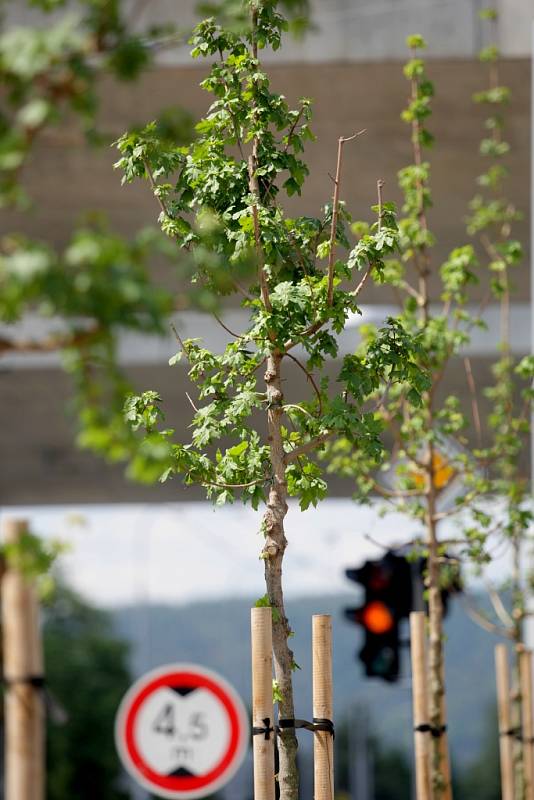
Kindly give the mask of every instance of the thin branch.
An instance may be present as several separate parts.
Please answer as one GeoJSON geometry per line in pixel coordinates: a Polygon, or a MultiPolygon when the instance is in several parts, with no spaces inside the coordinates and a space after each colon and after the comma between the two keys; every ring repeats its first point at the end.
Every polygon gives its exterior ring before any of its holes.
{"type": "MultiPolygon", "coordinates": [[[[269,295],[269,290],[265,270],[265,264],[263,251],[261,243],[260,227],[258,209],[257,203],[260,198],[259,186],[256,172],[258,165],[258,146],[259,144],[257,135],[253,137],[252,146],[252,152],[249,157],[248,162],[249,184],[249,190],[255,199],[252,205],[252,211],[255,243],[258,262],[258,275],[262,300],[265,309],[270,312],[272,308],[269,295]]],[[[253,7],[252,12],[252,49],[254,59],[257,59],[258,55],[256,33],[257,13],[257,9],[253,7]]]]}
{"type": "MultiPolygon", "coordinates": [[[[443,519],[454,516],[467,508],[482,493],[479,491],[474,491],[467,494],[462,502],[458,503],[452,508],[448,510],[436,513],[433,516],[433,521],[438,522],[443,519]]],[[[454,469],[455,474],[458,475],[460,471],[454,469]]]]}
{"type": "MultiPolygon", "coordinates": [[[[284,155],[287,153],[290,146],[290,140],[302,116],[304,108],[301,107],[296,118],[293,123],[290,127],[288,131],[287,137],[287,141],[282,152],[284,155]]],[[[268,182],[265,189],[265,194],[272,196],[272,190],[276,175],[275,177],[268,182]]]]}
{"type": "Polygon", "coordinates": [[[189,363],[190,361],[188,351],[175,326],[172,322],[170,325],[172,331],[173,331],[174,335],[178,342],[182,351],[186,358],[189,363]]]}
{"type": "MultiPolygon", "coordinates": [[[[244,153],[240,134],[239,130],[239,126],[236,118],[234,114],[230,109],[229,105],[227,105],[228,112],[233,124],[235,137],[238,148],[243,161],[247,161],[244,153]]],[[[223,78],[222,82],[228,94],[230,91],[227,83],[223,78]]],[[[224,63],[223,51],[219,49],[220,62],[224,63]]]]}
{"type": "Polygon", "coordinates": [[[287,409],[293,409],[298,411],[308,416],[312,419],[315,419],[313,415],[306,409],[298,404],[287,403],[280,407],[287,413],[287,409]]]}
{"type": "Polygon", "coordinates": [[[357,297],[363,289],[372,270],[372,265],[369,265],[368,269],[367,269],[359,283],[355,289],[352,293],[353,297],[357,297]]]}
{"type": "Polygon", "coordinates": [[[298,243],[295,238],[291,232],[289,232],[289,238],[295,248],[298,259],[302,267],[303,272],[307,283],[310,290],[310,298],[314,313],[316,313],[316,304],[313,287],[307,267],[306,262],[298,243]]]}
{"type": "Polygon", "coordinates": [[[212,314],[215,319],[219,324],[228,334],[237,339],[243,338],[243,334],[237,334],[227,327],[226,325],[221,319],[215,312],[212,312],[212,314]]]}
{"type": "Polygon", "coordinates": [[[158,192],[158,185],[155,180],[150,166],[146,160],[142,163],[144,163],[145,170],[149,180],[153,193],[157,200],[161,210],[166,217],[171,218],[167,207],[163,199],[158,192]]]}
{"type": "MultiPolygon", "coordinates": [[[[380,179],[377,182],[378,215],[378,231],[380,231],[382,226],[383,210],[383,202],[382,191],[384,184],[384,180],[380,179]]],[[[373,266],[370,262],[368,267],[362,278],[356,288],[352,293],[354,297],[358,296],[364,287],[372,271],[373,266]]]]}
{"type": "Polygon", "coordinates": [[[506,609],[504,605],[501,597],[497,590],[488,582],[486,586],[491,602],[496,614],[499,618],[505,627],[514,628],[514,621],[513,619],[506,609]]]}
{"type": "Polygon", "coordinates": [[[250,301],[254,301],[254,297],[249,293],[241,285],[234,277],[230,279],[233,284],[235,289],[246,299],[250,301]]]}
{"type": "Polygon", "coordinates": [[[471,366],[471,362],[469,356],[464,356],[464,366],[466,374],[467,382],[470,394],[473,420],[477,437],[477,442],[480,449],[482,446],[482,432],[478,401],[476,386],[471,366]]]}
{"type": "Polygon", "coordinates": [[[388,396],[391,386],[392,382],[391,377],[387,382],[381,395],[378,399],[375,404],[371,409],[371,412],[374,413],[383,406],[388,396]]]}
{"type": "Polygon", "coordinates": [[[514,637],[513,632],[496,624],[485,618],[481,612],[473,606],[469,598],[465,595],[460,595],[462,604],[469,617],[478,625],[489,632],[513,640],[514,637]]]}
{"type": "Polygon", "coordinates": [[[366,131],[363,130],[349,137],[340,137],[338,140],[338,147],[336,173],[334,180],[334,188],[332,214],[329,249],[328,264],[328,279],[327,304],[330,308],[333,303],[334,270],[335,258],[335,249],[339,203],[340,187],[342,163],[343,147],[345,143],[353,140],[366,131]]]}
{"type": "Polygon", "coordinates": [[[426,494],[424,490],[390,490],[375,481],[373,487],[376,492],[387,499],[393,498],[404,499],[411,497],[422,497],[426,494]]]}
{"type": "Polygon", "coordinates": [[[185,394],[190,404],[195,412],[195,413],[199,414],[199,410],[193,401],[191,397],[187,391],[186,390],[185,394]]]}
{"type": "MultiPolygon", "coordinates": [[[[421,305],[422,298],[419,292],[406,280],[402,280],[401,285],[404,291],[411,296],[417,301],[418,305],[421,305]]],[[[401,299],[400,305],[402,305],[402,301],[401,299]]]]}
{"type": "Polygon", "coordinates": [[[377,179],[377,189],[378,211],[378,231],[380,232],[382,227],[383,207],[383,201],[382,190],[384,186],[385,181],[384,183],[383,179],[377,179]]]}
{"type": "Polygon", "coordinates": [[[376,546],[387,552],[387,551],[391,550],[391,546],[378,541],[377,539],[373,538],[370,534],[366,533],[364,533],[364,539],[376,546]]]}
{"type": "MultiPolygon", "coordinates": [[[[298,336],[305,338],[312,335],[322,328],[326,324],[328,320],[317,320],[313,323],[298,336]]],[[[296,346],[298,342],[294,340],[287,340],[284,346],[284,351],[287,356],[289,350],[296,346]]]]}
{"type": "MultiPolygon", "coordinates": [[[[430,390],[430,394],[434,396],[436,391],[440,384],[450,360],[454,352],[454,344],[451,344],[445,357],[441,368],[438,372],[434,374],[430,390]]],[[[483,312],[491,299],[491,292],[490,289],[480,301],[477,311],[477,316],[483,312]]],[[[465,328],[466,333],[469,333],[476,324],[473,318],[465,328]]],[[[456,330],[458,324],[458,320],[456,320],[453,326],[453,330],[456,330]]]]}
{"type": "Polygon", "coordinates": [[[321,394],[313,376],[301,362],[295,357],[289,353],[286,354],[305,374],[308,380],[312,385],[314,389],[317,396],[319,407],[319,415],[322,415],[323,411],[322,401],[321,394]]]}
{"type": "Polygon", "coordinates": [[[252,486],[257,485],[264,483],[267,479],[267,476],[260,479],[256,479],[246,483],[232,484],[225,483],[212,481],[201,481],[202,485],[214,487],[219,488],[227,489],[248,488],[252,486]]]}
{"type": "Polygon", "coordinates": [[[300,456],[316,449],[334,435],[334,431],[326,431],[313,439],[285,454],[285,460],[286,464],[296,459],[300,456]]]}

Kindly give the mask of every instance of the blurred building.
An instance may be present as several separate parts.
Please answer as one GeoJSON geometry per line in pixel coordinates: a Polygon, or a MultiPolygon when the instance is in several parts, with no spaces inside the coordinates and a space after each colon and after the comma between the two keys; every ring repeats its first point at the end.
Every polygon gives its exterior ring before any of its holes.
{"type": "MultiPolygon", "coordinates": [[[[317,0],[312,3],[314,28],[302,41],[288,41],[280,53],[267,58],[274,86],[294,101],[301,96],[313,97],[315,142],[308,147],[310,174],[301,200],[288,203],[302,213],[317,213],[329,199],[338,137],[365,128],[367,133],[346,148],[342,195],[354,216],[369,219],[379,177],[385,181],[385,198],[397,200],[396,171],[410,160],[409,133],[399,117],[409,92],[400,62],[406,57],[405,36],[416,31],[428,40],[429,73],[437,88],[431,127],[437,139],[431,158],[434,205],[429,222],[437,237],[436,260],[442,259],[451,248],[468,241],[463,222],[482,164],[478,151],[485,112],[472,104],[472,93],[487,86],[486,68],[477,61],[477,52],[487,41],[487,29],[477,14],[484,3],[480,0],[317,0]]],[[[0,474],[0,499],[5,504],[38,502],[176,499],[184,494],[175,484],[144,489],[124,482],[121,469],[110,469],[72,447],[72,421],[63,413],[69,380],[60,371],[56,357],[29,355],[2,359],[0,402],[10,409],[11,424],[0,432],[2,450],[10,454],[10,466],[0,474]]],[[[117,156],[110,148],[90,149],[78,128],[49,129],[38,145],[25,178],[36,205],[31,215],[3,214],[2,230],[22,230],[62,246],[73,225],[87,209],[105,212],[114,228],[127,235],[156,220],[157,209],[149,191],[141,184],[123,187],[112,165],[117,156]]],[[[164,49],[156,65],[137,83],[117,85],[109,76],[102,75],[100,128],[116,136],[132,125],[152,120],[164,108],[180,104],[198,118],[206,109],[210,99],[198,87],[206,65],[190,61],[187,44],[164,49]]],[[[498,40],[504,56],[501,81],[512,89],[506,135],[511,144],[509,189],[524,218],[515,231],[528,249],[529,233],[530,60],[531,0],[499,0],[498,40]]],[[[180,367],[169,370],[166,363],[176,346],[169,340],[127,340],[122,350],[138,388],[158,388],[171,410],[170,423],[185,434],[189,414],[180,367]]],[[[187,30],[194,21],[195,0],[130,0],[132,25],[143,30],[148,24],[172,21],[187,30]]],[[[528,251],[524,267],[518,274],[518,289],[512,316],[516,352],[529,350],[528,251]]],[[[213,322],[191,311],[180,316],[179,325],[186,335],[205,335],[210,341],[223,341],[213,322]]],[[[495,350],[498,336],[490,309],[490,334],[474,342],[472,349],[483,376],[495,350]]],[[[392,298],[385,289],[370,287],[361,299],[369,318],[381,320],[392,298]]],[[[38,17],[12,2],[7,24],[40,24],[38,17]]],[[[465,392],[463,373],[451,371],[449,389],[465,392]]],[[[230,310],[232,322],[239,325],[239,310],[230,310]]],[[[349,331],[345,347],[352,348],[355,342],[349,331]]],[[[35,331],[37,322],[30,319],[26,330],[35,331]]]]}
{"type": "MultiPolygon", "coordinates": [[[[308,147],[310,174],[301,200],[288,202],[301,213],[317,214],[330,197],[338,137],[365,128],[367,133],[346,149],[342,196],[354,216],[369,219],[378,177],[385,181],[385,198],[399,200],[395,173],[411,159],[409,133],[399,117],[410,92],[400,64],[406,57],[405,36],[420,32],[428,41],[429,74],[437,86],[431,128],[437,138],[432,157],[433,210],[429,222],[437,237],[436,264],[452,248],[467,241],[464,220],[482,164],[478,154],[485,112],[472,104],[472,94],[487,85],[486,68],[477,61],[477,53],[487,42],[487,28],[478,15],[484,0],[312,0],[314,28],[299,42],[288,40],[280,53],[267,59],[274,86],[294,101],[301,96],[313,97],[315,142],[308,147]]],[[[0,446],[5,465],[0,472],[0,502],[2,506],[53,503],[157,502],[201,498],[201,492],[181,489],[177,481],[153,487],[132,486],[124,480],[121,467],[112,468],[73,448],[73,420],[65,413],[70,379],[62,372],[56,355],[7,356],[0,361],[0,402],[10,423],[0,427],[0,446]]],[[[73,226],[88,209],[106,213],[112,226],[127,236],[156,220],[158,210],[148,189],[140,184],[124,187],[112,166],[117,156],[111,149],[89,149],[81,131],[74,126],[49,129],[37,146],[25,179],[36,206],[30,215],[2,214],[1,232],[18,230],[61,246],[67,241],[73,226]]],[[[502,83],[512,88],[506,135],[511,144],[509,189],[524,217],[515,230],[527,249],[525,263],[517,275],[517,288],[512,313],[513,349],[518,355],[530,351],[529,237],[531,54],[532,0],[497,0],[499,15],[497,36],[503,54],[502,83]]],[[[210,100],[198,87],[206,66],[190,60],[187,45],[164,48],[156,64],[138,83],[119,85],[106,75],[102,76],[99,126],[115,138],[130,126],[154,119],[163,109],[178,105],[200,118],[210,100]]],[[[185,438],[191,411],[185,397],[186,377],[182,367],[168,368],[168,358],[177,350],[173,338],[158,340],[130,336],[122,341],[122,356],[138,389],[156,388],[166,400],[169,423],[185,438]]],[[[186,29],[194,23],[196,0],[130,0],[131,24],[138,29],[170,21],[186,29]]],[[[498,348],[498,316],[496,308],[488,309],[489,333],[475,336],[470,349],[477,374],[485,380],[498,348]]],[[[180,314],[176,322],[184,336],[203,336],[212,347],[223,346],[224,337],[213,321],[193,311],[180,314]]],[[[387,290],[370,287],[362,297],[365,321],[382,321],[394,300],[387,290]]],[[[20,2],[11,2],[6,9],[7,25],[47,24],[20,2]]],[[[245,797],[250,780],[250,762],[223,796],[230,799],[245,797]]],[[[446,389],[466,396],[463,368],[449,370],[446,389]]],[[[25,334],[38,335],[46,326],[33,318],[23,324],[25,334]]],[[[347,332],[342,347],[347,353],[357,343],[357,326],[347,332]]],[[[240,310],[232,307],[225,314],[230,328],[240,327],[240,310]]],[[[288,383],[289,391],[306,390],[306,380],[298,373],[288,383]]],[[[350,493],[350,487],[333,481],[334,494],[350,493]]],[[[312,796],[309,785],[303,795],[312,796]]]]}

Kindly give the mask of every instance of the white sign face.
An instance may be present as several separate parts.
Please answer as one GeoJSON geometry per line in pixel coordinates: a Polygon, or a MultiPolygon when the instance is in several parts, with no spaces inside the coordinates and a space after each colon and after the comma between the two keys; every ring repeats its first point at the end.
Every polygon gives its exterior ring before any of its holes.
{"type": "Polygon", "coordinates": [[[227,783],[242,763],[247,749],[249,728],[245,709],[241,700],[234,690],[222,677],[198,665],[186,664],[172,664],[149,672],[135,683],[123,698],[117,714],[115,732],[117,750],[126,769],[140,785],[164,798],[201,798],[209,795],[227,783]]]}

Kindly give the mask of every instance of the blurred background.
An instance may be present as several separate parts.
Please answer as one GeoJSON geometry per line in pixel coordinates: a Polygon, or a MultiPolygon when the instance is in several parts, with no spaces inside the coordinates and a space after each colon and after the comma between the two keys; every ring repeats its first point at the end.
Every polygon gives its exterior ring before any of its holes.
{"type": "MultiPolygon", "coordinates": [[[[0,402],[2,406],[0,492],[1,515],[26,518],[38,534],[70,545],[59,561],[59,592],[44,613],[48,682],[70,716],[66,726],[49,726],[49,800],[146,798],[121,772],[112,744],[112,723],[117,703],[132,678],[161,663],[193,660],[219,671],[233,683],[247,703],[250,696],[247,629],[250,605],[264,593],[261,564],[257,563],[259,516],[237,506],[214,510],[196,488],[184,488],[176,481],[151,486],[128,481],[122,465],[112,465],[76,446],[77,426],[71,380],[53,347],[0,348],[0,402]]],[[[384,179],[386,199],[399,200],[395,173],[410,160],[410,141],[400,117],[409,90],[401,67],[407,34],[421,33],[428,41],[429,75],[437,86],[431,128],[437,139],[431,158],[435,210],[429,215],[440,258],[466,239],[465,216],[481,166],[478,151],[485,112],[472,104],[472,94],[487,85],[486,71],[476,55],[488,42],[487,28],[478,16],[483,0],[317,0],[297,10],[310,15],[311,27],[297,38],[288,36],[281,53],[266,58],[274,86],[293,101],[302,95],[313,99],[315,141],[306,148],[310,172],[299,203],[300,213],[316,213],[330,199],[338,136],[367,130],[346,152],[343,196],[353,216],[368,220],[378,178],[384,179]]],[[[20,234],[62,252],[76,229],[105,217],[107,229],[129,242],[158,218],[152,196],[141,183],[122,188],[111,143],[126,130],[154,119],[186,142],[194,123],[207,109],[207,96],[198,88],[206,67],[190,60],[185,34],[201,16],[194,0],[127,0],[99,5],[120,8],[121,29],[114,34],[125,68],[94,58],[90,108],[74,104],[36,132],[21,159],[17,176],[32,204],[4,203],[0,234],[20,234]],[[150,61],[128,71],[127,44],[151,39],[150,61]]],[[[410,538],[414,527],[399,515],[382,516],[378,506],[359,507],[350,499],[351,486],[332,478],[329,498],[316,510],[289,509],[286,578],[289,616],[295,630],[297,708],[304,718],[310,705],[310,616],[317,612],[333,613],[339,798],[407,798],[412,786],[410,685],[407,678],[394,686],[364,679],[357,658],[358,631],[343,619],[342,608],[359,600],[343,570],[410,538]]],[[[492,663],[494,640],[473,624],[455,599],[447,623],[447,676],[451,687],[449,725],[458,798],[498,798],[499,794],[493,672],[483,666],[492,663]]],[[[505,130],[511,146],[509,186],[523,217],[515,232],[526,248],[525,264],[517,272],[511,319],[514,354],[530,353],[529,264],[532,0],[498,0],[497,42],[502,52],[501,82],[512,89],[505,130]]],[[[185,367],[167,365],[177,346],[167,324],[162,332],[118,331],[119,362],[136,389],[155,388],[165,399],[166,418],[179,437],[186,436],[190,414],[185,367]]],[[[10,56],[30,82],[42,77],[21,62],[36,63],[46,48],[28,45],[22,32],[63,30],[63,39],[96,35],[87,19],[92,3],[4,1],[2,47],[3,72],[10,56]]],[[[0,323],[1,341],[37,342],[63,330],[61,320],[32,309],[18,320],[0,323]]],[[[186,302],[172,317],[183,337],[202,336],[214,349],[226,343],[211,316],[186,302]]],[[[475,336],[468,349],[477,376],[483,382],[498,348],[497,311],[490,305],[485,312],[489,331],[475,336]]],[[[166,254],[148,254],[150,277],[167,290],[183,280],[166,254]]],[[[395,298],[370,286],[363,299],[364,321],[382,321],[395,298]]],[[[251,798],[249,759],[219,798],[242,800],[251,798]]],[[[311,796],[310,740],[302,739],[303,799],[311,796]]],[[[451,369],[444,391],[455,391],[468,402],[464,370],[451,369]]],[[[230,328],[239,327],[241,309],[229,306],[222,315],[230,328]]],[[[490,566],[495,580],[507,572],[506,552],[490,566]]],[[[13,86],[6,80],[7,116],[13,113],[13,86]]],[[[344,344],[347,353],[358,341],[357,326],[344,344]]],[[[0,147],[0,165],[11,151],[3,137],[0,147]]],[[[468,589],[475,594],[481,586],[473,575],[468,589]]]]}

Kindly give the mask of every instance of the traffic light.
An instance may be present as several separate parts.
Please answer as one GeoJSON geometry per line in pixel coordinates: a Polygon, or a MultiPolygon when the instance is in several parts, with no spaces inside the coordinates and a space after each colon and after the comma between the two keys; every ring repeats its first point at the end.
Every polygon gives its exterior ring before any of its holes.
{"type": "MultiPolygon", "coordinates": [[[[408,618],[412,610],[421,607],[423,584],[426,567],[426,558],[409,559],[399,551],[390,550],[381,559],[366,561],[361,567],[346,569],[346,575],[350,580],[363,585],[365,592],[364,604],[357,608],[346,608],[344,613],[349,620],[363,627],[365,636],[364,643],[358,655],[365,668],[366,677],[378,677],[389,682],[394,682],[399,678],[400,666],[399,650],[401,645],[399,627],[401,620],[408,618]]],[[[447,615],[449,595],[462,590],[460,570],[455,561],[444,556],[441,572],[443,614],[447,615]]]]}
{"type": "Polygon", "coordinates": [[[389,682],[394,682],[398,679],[400,667],[399,652],[400,645],[399,634],[399,621],[408,616],[412,608],[412,567],[404,557],[389,550],[382,559],[371,561],[366,561],[362,567],[345,570],[349,579],[362,585],[365,590],[365,600],[361,607],[344,609],[347,618],[363,627],[365,635],[364,644],[358,655],[365,668],[365,674],[369,677],[378,677],[389,682]]]}

